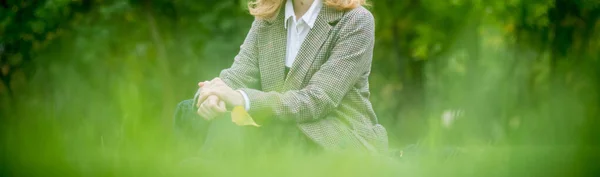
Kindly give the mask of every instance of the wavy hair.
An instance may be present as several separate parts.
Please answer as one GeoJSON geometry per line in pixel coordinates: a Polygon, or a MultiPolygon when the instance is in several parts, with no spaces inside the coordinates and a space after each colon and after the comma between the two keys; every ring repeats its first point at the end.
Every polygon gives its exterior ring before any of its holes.
{"type": "MultiPolygon", "coordinates": [[[[286,0],[251,0],[248,4],[250,14],[254,16],[259,19],[266,19],[274,17],[277,12],[284,2],[286,0]]],[[[340,10],[349,10],[366,4],[366,0],[322,0],[326,6],[334,8],[340,10]]]]}

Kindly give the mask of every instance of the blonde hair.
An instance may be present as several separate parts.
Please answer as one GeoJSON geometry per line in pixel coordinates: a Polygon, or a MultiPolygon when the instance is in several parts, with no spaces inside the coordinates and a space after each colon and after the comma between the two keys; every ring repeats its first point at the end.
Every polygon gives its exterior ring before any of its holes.
{"type": "MultiPolygon", "coordinates": [[[[266,19],[274,17],[285,0],[253,0],[248,3],[249,10],[250,14],[254,16],[259,19],[266,19]]],[[[338,10],[349,10],[357,7],[366,4],[366,0],[322,0],[326,6],[334,8],[338,10]]]]}

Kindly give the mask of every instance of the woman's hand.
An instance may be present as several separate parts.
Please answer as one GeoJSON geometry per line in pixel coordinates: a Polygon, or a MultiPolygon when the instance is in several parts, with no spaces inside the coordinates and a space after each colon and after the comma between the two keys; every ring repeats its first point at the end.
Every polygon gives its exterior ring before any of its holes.
{"type": "MultiPolygon", "coordinates": [[[[232,89],[232,88],[227,85],[219,78],[216,78],[211,81],[207,81],[199,83],[199,85],[201,88],[200,93],[198,97],[198,103],[202,102],[203,103],[213,104],[215,102],[213,100],[224,100],[220,102],[219,107],[225,107],[225,105],[231,108],[232,112],[231,118],[233,123],[240,126],[252,125],[253,126],[260,127],[252,118],[243,108],[245,101],[241,93],[232,89]]],[[[199,114],[207,114],[206,117],[212,117],[211,109],[205,110],[199,109],[199,114]]],[[[223,109],[219,109],[216,111],[220,111],[223,109]]]]}
{"type": "Polygon", "coordinates": [[[211,96],[217,96],[220,100],[224,101],[227,106],[229,107],[244,106],[244,99],[240,92],[234,90],[223,82],[220,78],[216,78],[209,82],[199,83],[199,86],[202,85],[200,94],[198,98],[198,103],[203,102],[211,96]]]}
{"type": "MultiPolygon", "coordinates": [[[[206,98],[207,99],[200,101],[199,99],[197,104],[196,102],[196,106],[198,107],[197,114],[205,119],[209,121],[215,118],[220,116],[227,111],[226,108],[225,102],[221,101],[216,95],[211,95],[206,98]]],[[[205,82],[200,82],[198,87],[203,87],[205,84],[205,82]]]]}

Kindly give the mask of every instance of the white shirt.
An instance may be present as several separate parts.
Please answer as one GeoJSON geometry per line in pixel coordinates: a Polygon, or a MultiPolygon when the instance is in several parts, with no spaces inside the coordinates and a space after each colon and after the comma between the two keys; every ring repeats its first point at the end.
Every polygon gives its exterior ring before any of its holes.
{"type": "Polygon", "coordinates": [[[322,7],[322,0],[314,0],[312,4],[305,14],[300,18],[298,19],[295,13],[293,5],[292,0],[287,0],[285,7],[285,11],[284,26],[287,30],[287,41],[286,50],[285,67],[292,67],[297,55],[299,50],[307,35],[314,25],[318,15],[322,7]]]}
{"type": "MultiPolygon", "coordinates": [[[[309,32],[313,27],[316,21],[318,15],[323,5],[322,0],[314,0],[312,4],[307,11],[301,18],[297,19],[294,9],[292,0],[287,0],[285,6],[285,10],[284,27],[287,31],[287,38],[286,51],[285,66],[291,68],[294,62],[299,51],[301,46],[309,32]]],[[[249,98],[246,93],[240,90],[239,92],[241,93],[244,99],[245,103],[244,107],[248,111],[250,107],[250,102],[249,98]]]]}

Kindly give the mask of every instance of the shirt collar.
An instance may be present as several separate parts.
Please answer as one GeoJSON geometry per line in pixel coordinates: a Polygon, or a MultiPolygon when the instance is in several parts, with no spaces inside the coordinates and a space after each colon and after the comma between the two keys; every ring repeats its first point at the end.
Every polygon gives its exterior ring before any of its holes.
{"type": "MultiPolygon", "coordinates": [[[[314,0],[311,6],[307,11],[299,20],[302,20],[308,24],[310,28],[312,28],[323,5],[321,0],[314,0]]],[[[296,18],[293,6],[292,0],[287,0],[285,7],[285,13],[284,26],[287,30],[288,22],[291,17],[296,18]]]]}

